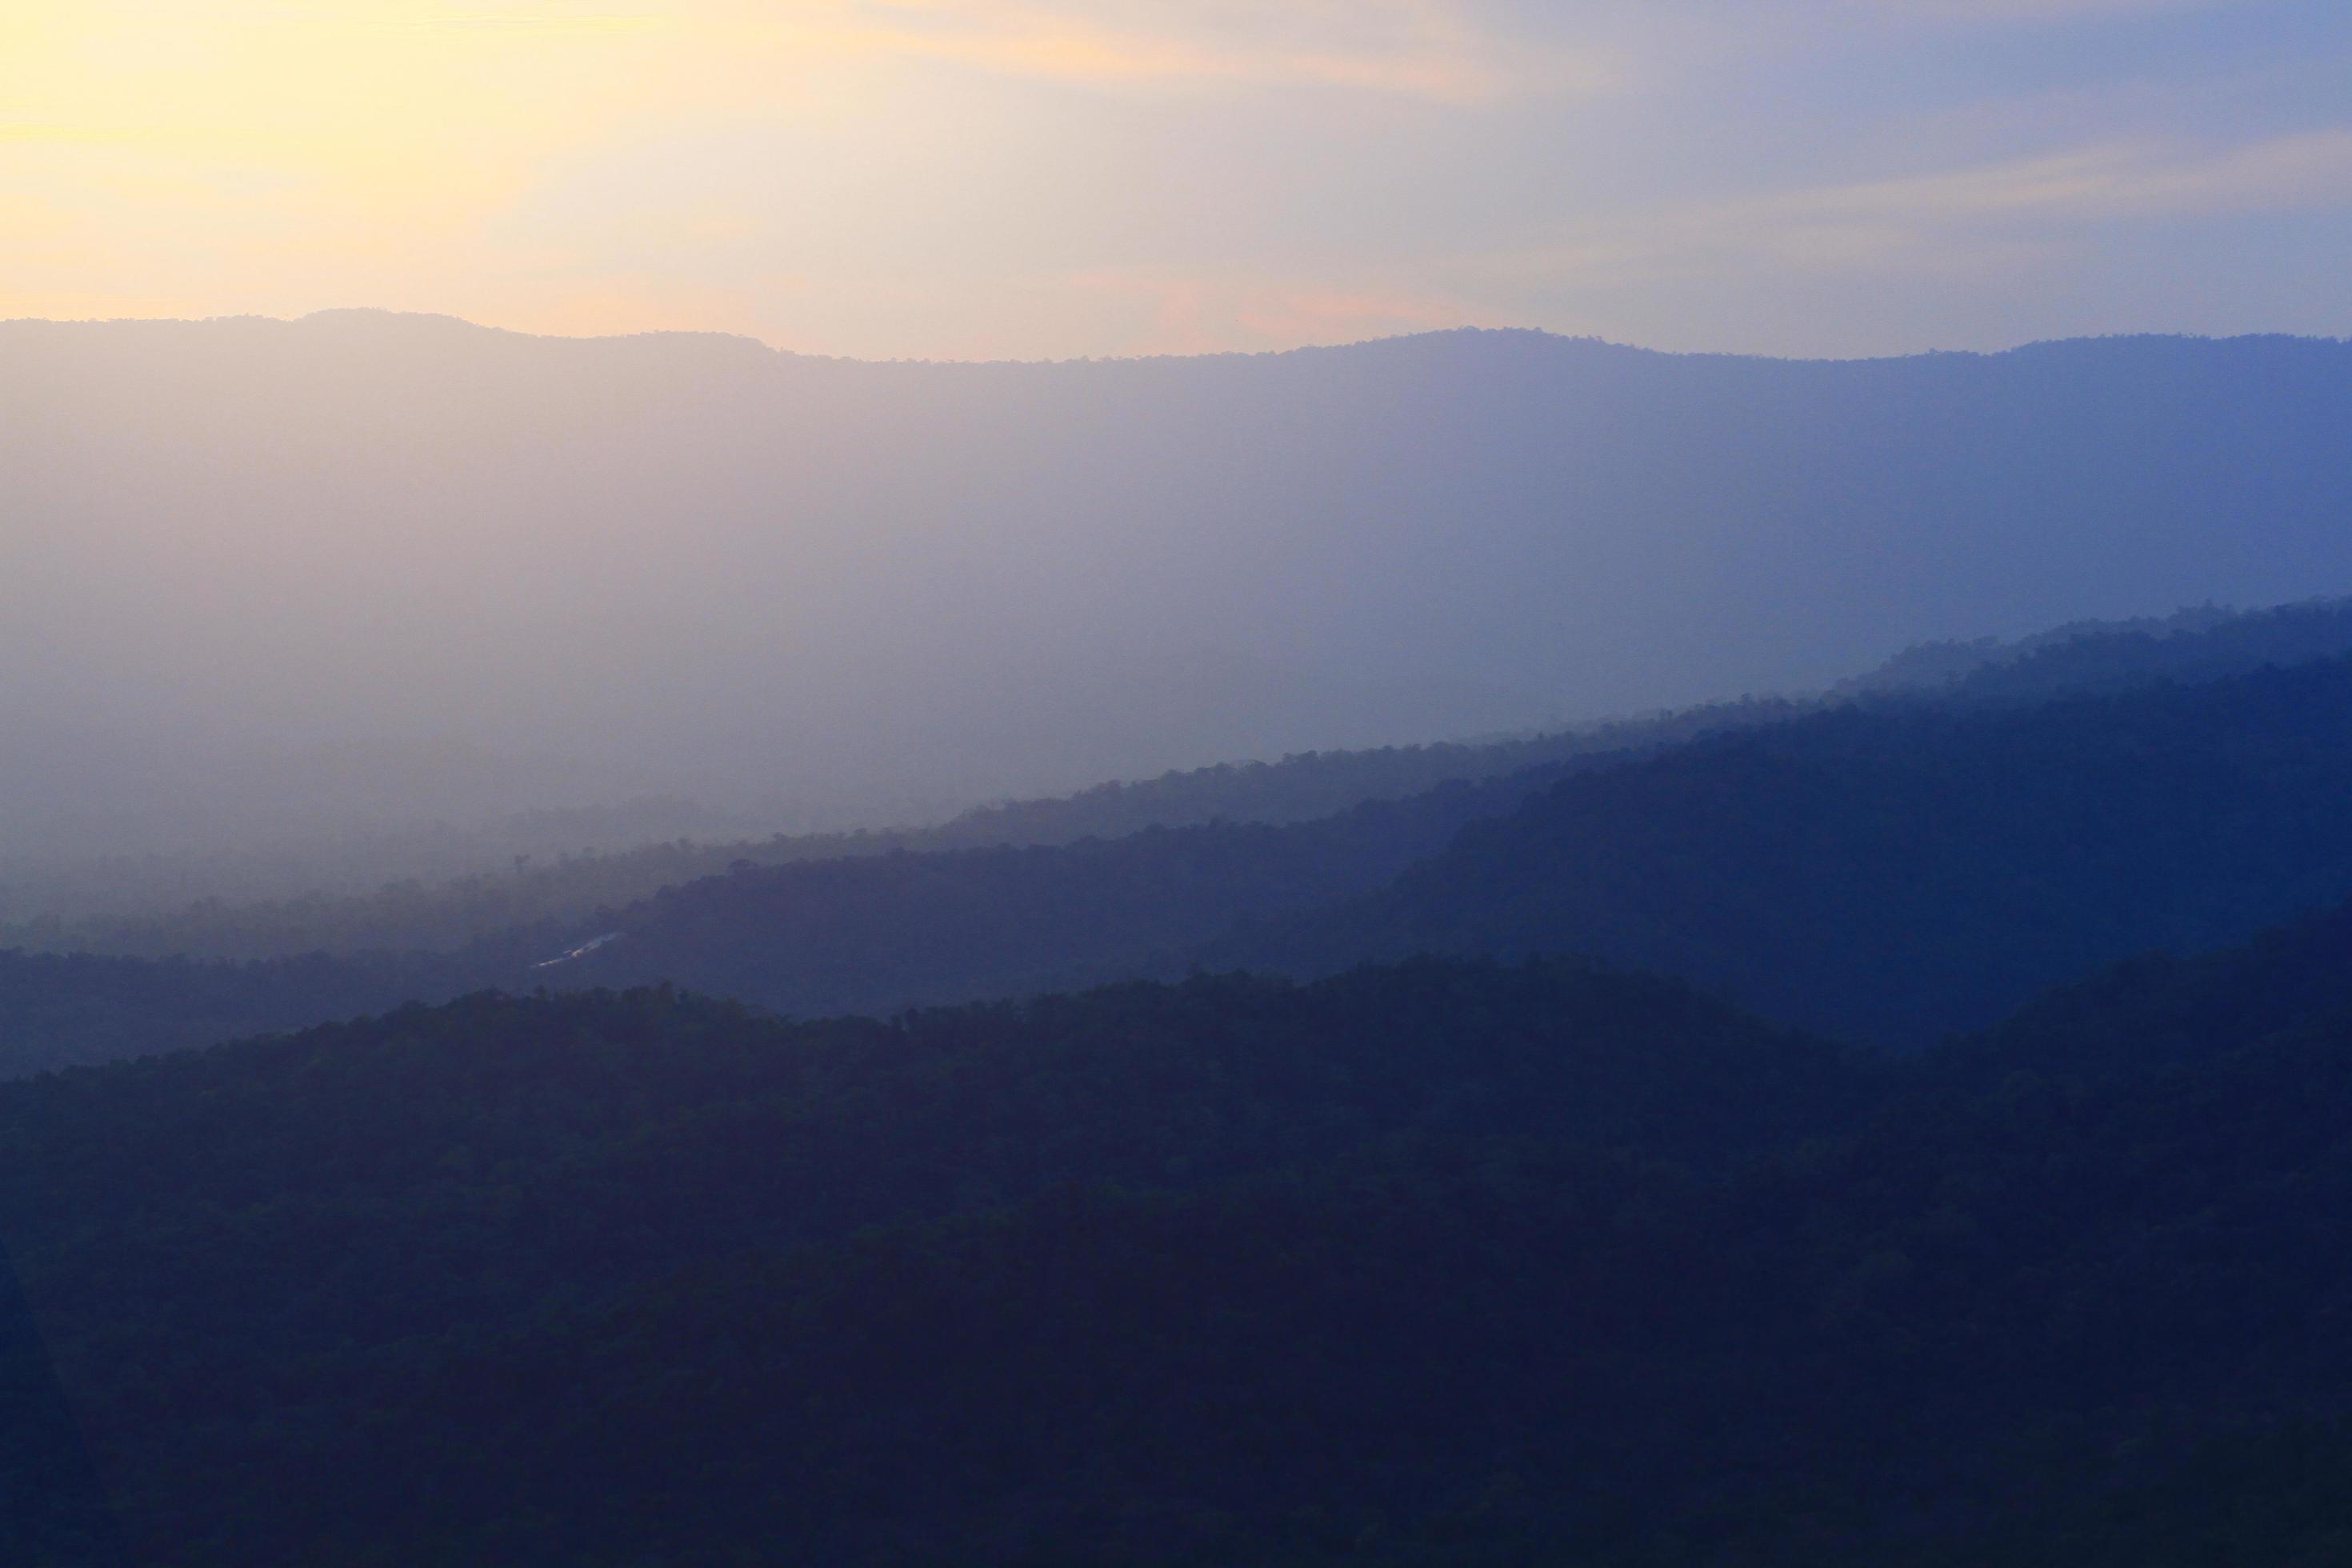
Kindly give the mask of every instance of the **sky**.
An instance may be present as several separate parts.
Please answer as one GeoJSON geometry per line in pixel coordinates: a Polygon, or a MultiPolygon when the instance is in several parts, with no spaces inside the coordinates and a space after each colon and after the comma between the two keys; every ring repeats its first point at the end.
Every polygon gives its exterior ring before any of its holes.
{"type": "Polygon", "coordinates": [[[2352,5],[2335,0],[0,0],[0,317],[292,316],[344,305],[436,311],[517,330],[575,334],[693,328],[742,333],[791,351],[870,358],[1035,359],[1285,348],[1459,325],[1529,326],[1667,349],[1844,357],[2122,331],[2352,333],[2352,5]]]}

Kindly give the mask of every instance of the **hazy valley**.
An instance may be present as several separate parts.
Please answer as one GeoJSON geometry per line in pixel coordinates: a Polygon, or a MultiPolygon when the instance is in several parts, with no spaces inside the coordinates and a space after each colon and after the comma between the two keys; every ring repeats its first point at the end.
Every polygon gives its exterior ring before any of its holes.
{"type": "Polygon", "coordinates": [[[18,570],[5,576],[7,914],[0,948],[0,1540],[28,1562],[707,1562],[1034,1563],[2156,1563],[2328,1559],[2352,1463],[2342,1248],[2352,853],[2352,568],[2336,572],[2352,364],[2336,342],[2128,340],[1840,365],[1654,355],[1531,334],[1450,334],[1273,357],[1040,366],[856,365],[690,336],[568,344],[400,317],[1,330],[48,378],[0,430],[18,570]]]}

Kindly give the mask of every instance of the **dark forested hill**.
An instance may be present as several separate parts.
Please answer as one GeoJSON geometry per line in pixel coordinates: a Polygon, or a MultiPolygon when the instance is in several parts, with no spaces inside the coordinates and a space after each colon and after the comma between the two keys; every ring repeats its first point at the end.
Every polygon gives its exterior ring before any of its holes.
{"type": "MultiPolygon", "coordinates": [[[[0,1089],[1,1225],[128,1525],[155,1561],[638,1561],[665,1547],[708,1561],[718,1525],[700,1500],[676,1527],[658,1521],[679,1464],[775,1479],[778,1452],[694,1405],[712,1355],[782,1369],[804,1352],[785,1340],[670,1339],[626,1376],[671,1362],[682,1395],[658,1426],[551,1398],[549,1354],[600,1384],[615,1314],[719,1307],[695,1280],[808,1256],[863,1314],[869,1270],[942,1222],[1025,1227],[1136,1193],[1244,1194],[1257,1182],[1311,1205],[1330,1163],[1365,1160],[1372,1221],[1394,1176],[1425,1161],[1484,1189],[1523,1144],[1547,1161],[1614,1169],[1596,1150],[1629,1146],[1696,1172],[1847,1122],[1864,1103],[1870,1077],[1833,1049],[1749,1022],[1678,986],[1557,966],[1507,971],[1421,963],[1303,987],[1234,977],[866,1023],[786,1026],[662,992],[518,1002],[485,997],[287,1038],[68,1075],[0,1089]],[[583,1441],[601,1452],[587,1470],[522,1477],[493,1456],[528,1428],[524,1447],[553,1457],[583,1441]],[[700,1459],[673,1447],[669,1422],[700,1427],[700,1459]],[[624,1451],[641,1478],[594,1501],[624,1451]],[[495,1429],[478,1424],[479,1400],[503,1407],[495,1429]]],[[[898,1515],[930,1558],[993,1555],[914,1490],[934,1485],[898,1468],[895,1415],[877,1387],[873,1427],[829,1394],[787,1395],[769,1412],[869,1470],[830,1503],[812,1475],[810,1541],[866,1546],[898,1515]]],[[[926,1286],[866,1325],[915,1335],[889,1353],[911,1377],[961,1353],[929,1340],[926,1286]]],[[[1103,1283],[1079,1274],[1035,1277],[1033,1299],[1058,1321],[1103,1283]]],[[[1629,1166],[1590,1194],[1608,1215],[1655,1183],[1629,1166]]],[[[777,1328],[834,1306],[778,1300],[777,1328]]],[[[1019,1398],[970,1429],[984,1449],[1019,1398]]],[[[1416,1226],[1447,1226],[1443,1201],[1416,1226]]],[[[1008,1498],[1015,1516],[1050,1500],[1008,1498]]]]}
{"type": "Polygon", "coordinates": [[[1,1225],[125,1527],[155,1561],[622,1563],[773,1556],[868,1563],[1051,1562],[1942,1565],[2321,1562],[2352,1521],[2352,1370],[2340,1336],[2352,1258],[2334,1237],[2352,1185],[2352,917],[2334,916],[2217,959],[2126,966],[2052,997],[1990,1038],[1882,1064],[1749,1021],[1685,987],[1555,963],[1510,969],[1426,960],[1305,985],[1225,976],[866,1022],[787,1026],[662,991],[466,1002],[308,1034],[0,1087],[1,1225]]]}
{"type": "Polygon", "coordinates": [[[90,1462],[77,1414],[59,1385],[41,1327],[24,1302],[4,1246],[0,1246],[0,1562],[37,1568],[114,1568],[125,1561],[106,1491],[90,1462]]]}
{"type": "Polygon", "coordinates": [[[2147,949],[2211,947],[2352,893],[2352,661],[2337,660],[2016,709],[1914,705],[1832,712],[1564,778],[1510,815],[1472,825],[1441,855],[1350,906],[1239,933],[1211,948],[1209,958],[1307,973],[1383,953],[1422,951],[1583,952],[1725,986],[1746,1005],[1849,1037],[1909,1044],[1985,1024],[2065,975],[2147,949]]]}

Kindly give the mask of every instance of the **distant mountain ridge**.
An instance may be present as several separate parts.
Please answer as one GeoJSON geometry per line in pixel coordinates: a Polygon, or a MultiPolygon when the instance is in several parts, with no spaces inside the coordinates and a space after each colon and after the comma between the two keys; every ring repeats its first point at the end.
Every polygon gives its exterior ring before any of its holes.
{"type": "Polygon", "coordinates": [[[1910,693],[1965,701],[2033,700],[2161,680],[2208,680],[2271,665],[2290,665],[2352,651],[2352,598],[2322,598],[2250,611],[2211,605],[2185,608],[2166,616],[2074,623],[2007,642],[1997,637],[1916,645],[1864,674],[1839,681],[1828,689],[1832,700],[1910,693]]]}
{"type": "Polygon", "coordinates": [[[2340,524],[2352,478],[2352,345],[2310,339],[2118,339],[1846,363],[1666,355],[1525,332],[1462,331],[1276,355],[1034,365],[870,364],[795,358],[723,338],[551,340],[364,313],[301,321],[0,324],[0,724],[21,741],[0,763],[0,848],[192,848],[372,819],[391,806],[369,772],[297,776],[286,755],[388,747],[417,762],[396,801],[463,821],[543,805],[672,795],[816,827],[882,825],[906,802],[1035,795],[1224,758],[1346,749],[1688,704],[1727,692],[1813,689],[1908,642],[2352,589],[2340,524]]]}

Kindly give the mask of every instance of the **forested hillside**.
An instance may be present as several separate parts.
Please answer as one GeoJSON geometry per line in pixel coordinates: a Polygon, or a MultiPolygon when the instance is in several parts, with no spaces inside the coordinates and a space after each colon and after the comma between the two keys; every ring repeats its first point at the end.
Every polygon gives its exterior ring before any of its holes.
{"type": "Polygon", "coordinates": [[[2333,659],[2193,685],[2168,684],[2041,705],[1843,710],[1564,778],[1509,815],[1470,826],[1444,852],[1351,905],[1236,933],[1203,951],[1207,960],[1312,973],[1380,955],[1423,951],[1582,952],[1673,973],[1727,992],[1759,1012],[1852,1038],[1912,1046],[1988,1023],[2066,975],[2147,949],[2213,947],[2351,894],[2352,661],[2333,659]]]}
{"type": "Polygon", "coordinates": [[[2008,642],[1996,638],[1916,645],[1861,676],[1839,682],[1827,692],[1831,702],[1903,697],[1966,704],[2029,701],[2125,689],[2167,679],[2186,683],[2205,682],[2272,666],[2284,667],[2352,653],[2352,599],[2310,600],[2243,612],[2210,605],[2183,609],[2167,616],[2072,623],[2008,642]]]}
{"type": "Polygon", "coordinates": [[[1216,823],[1054,846],[862,858],[737,872],[670,889],[610,918],[611,941],[542,976],[562,986],[666,981],[799,1015],[877,1011],[1183,971],[1192,952],[1238,920],[1272,917],[1371,889],[1445,847],[1465,824],[1513,807],[1570,763],[1470,784],[1454,784],[1401,802],[1371,802],[1328,818],[1278,826],[1216,823]]]}
{"type": "MultiPolygon", "coordinates": [[[[516,1552],[520,1561],[633,1560],[660,1546],[701,1557],[711,1518],[662,1525],[657,1504],[621,1538],[597,1538],[649,1500],[633,1483],[593,1506],[608,1459],[664,1491],[667,1437],[550,1405],[536,1361],[650,1291],[691,1287],[695,1272],[809,1250],[862,1273],[869,1227],[925,1225],[1117,1202],[1116,1191],[1208,1192],[1365,1154],[1496,1137],[1542,1147],[1636,1144],[1706,1170],[1761,1144],[1826,1130],[1858,1110],[1868,1077],[1832,1049],[1747,1021],[1679,987],[1556,966],[1511,972],[1422,964],[1304,988],[1232,977],[870,1023],[784,1026],[662,992],[518,1002],[494,999],[0,1089],[0,1142],[15,1172],[0,1217],[66,1383],[79,1403],[125,1522],[155,1559],[406,1560],[516,1552]],[[491,1456],[527,1428],[531,1450],[610,1443],[592,1472],[503,1475],[491,1456]],[[425,1469],[463,1481],[437,1504],[417,1491],[425,1469]],[[482,1397],[520,1426],[478,1426],[482,1397]]],[[[853,1548],[877,1525],[871,1494],[821,1527],[853,1548]]],[[[656,1352],[694,1380],[719,1340],[656,1352]]],[[[774,1407],[814,1437],[835,1422],[796,1397],[774,1407]]],[[[722,1472],[782,1476],[757,1445],[719,1463],[722,1472]]],[[[884,1452],[860,1487],[918,1484],[884,1452]]],[[[848,1458],[868,1446],[851,1425],[821,1439],[848,1458]]],[[[910,1373],[946,1349],[906,1342],[910,1373]]]]}
{"type": "Polygon", "coordinates": [[[1453,782],[1483,782],[1582,758],[1677,744],[1698,736],[1778,721],[1809,708],[1799,700],[1756,698],[1511,739],[1310,753],[1180,771],[1132,783],[1109,782],[1069,796],[1013,801],[972,808],[934,826],[704,841],[675,839],[628,850],[519,857],[507,868],[439,881],[394,880],[372,894],[239,900],[208,897],[163,911],[66,919],[42,916],[0,924],[0,946],[139,956],[257,960],[307,954],[459,949],[526,929],[574,922],[678,885],[746,866],[769,867],[889,854],[1050,845],[1212,823],[1284,824],[1335,816],[1367,802],[1403,799],[1453,782]]]}
{"type": "MultiPolygon", "coordinates": [[[[438,881],[398,877],[369,895],[313,893],[284,900],[205,897],[179,906],[91,917],[28,916],[0,924],[0,945],[37,950],[246,960],[324,953],[457,949],[529,928],[575,922],[743,863],[765,867],[877,854],[1045,845],[1215,822],[1288,824],[1339,814],[1368,801],[1401,799],[1455,780],[1475,782],[1613,752],[1642,752],[1777,721],[1833,704],[2024,702],[2166,679],[2204,679],[2352,652],[2352,602],[2318,601],[2248,613],[2206,607],[2129,622],[2080,622],[2018,640],[1919,645],[1818,697],[1751,698],[1511,739],[1318,752],[1173,772],[1139,782],[1109,782],[1074,795],[981,805],[932,826],[698,841],[677,838],[629,849],[518,855],[507,868],[438,881]]],[[[561,831],[559,813],[533,817],[534,845],[561,831]]],[[[201,882],[209,872],[200,864],[176,868],[179,879],[201,882]]]]}
{"type": "Polygon", "coordinates": [[[2318,1419],[2352,1397],[2337,1320],[2352,1275],[2332,1232],[2352,1189],[2352,916],[2338,914],[2217,960],[2126,966],[2046,1001],[1998,1035],[1906,1061],[1874,1060],[1754,1022],[1683,986],[1558,963],[1507,968],[1420,961],[1306,985],[1228,976],[866,1022],[786,1026],[666,992],[494,998],[0,1089],[6,1234],[127,1529],[156,1562],[706,1562],[755,1539],[821,1561],[1748,1563],[2126,1564],[2317,1561],[2351,1521],[2352,1436],[2318,1419]]]}
{"type": "Polygon", "coordinates": [[[4,1247],[0,1249],[0,1561],[18,1564],[83,1568],[98,1563],[112,1568],[122,1561],[110,1499],[89,1458],[77,1413],[58,1381],[44,1333],[22,1298],[4,1247]]]}
{"type": "Polygon", "coordinates": [[[1898,659],[1884,686],[1824,705],[1759,700],[1523,742],[1290,759],[1263,767],[1210,769],[1056,801],[1015,803],[917,833],[660,847],[431,889],[390,889],[373,903],[201,908],[140,930],[231,949],[296,944],[304,931],[471,938],[446,953],[367,951],[236,964],[71,961],[0,954],[0,1075],[199,1044],[486,988],[677,983],[801,1016],[891,1009],[1182,972],[1193,962],[1309,973],[1423,950],[1592,952],[1731,985],[1745,1003],[1854,1037],[1912,1042],[1988,1020],[2066,973],[2153,946],[2210,946],[2352,890],[2335,783],[2352,758],[2345,714],[2352,670],[2320,659],[2352,636],[2352,611],[2331,602],[2239,616],[2195,612],[2153,626],[2073,627],[2021,650],[1977,649],[1976,675],[1916,679],[1920,658],[1898,659]],[[1364,789],[1379,794],[1434,774],[1455,783],[1298,821],[1283,819],[1364,789]],[[1158,815],[1216,819],[1097,837],[1071,836],[1158,815]],[[646,881],[663,890],[583,912],[583,900],[646,881]],[[577,961],[548,962],[608,935],[577,961]]]}
{"type": "Polygon", "coordinates": [[[562,984],[676,982],[798,1013],[876,1009],[1181,970],[1188,957],[1290,972],[1427,950],[1591,952],[1722,984],[1763,1010],[1864,1037],[1912,1041],[1988,1022],[2053,981],[2148,947],[2210,946],[2352,892],[2352,822],[2334,808],[2337,783],[2352,767],[2352,664],[2313,662],[2295,675],[2261,669],[2352,637],[2352,612],[2330,604],[2161,636],[2135,628],[2068,637],[1931,693],[1877,696],[1770,723],[1722,724],[1682,745],[1596,757],[1276,830],[1218,826],[1036,851],[829,863],[691,882],[597,924],[619,937],[555,976],[562,984]],[[1287,912],[1357,890],[1370,897],[1329,914],[1287,912]]]}
{"type": "Polygon", "coordinates": [[[1370,802],[1330,818],[1279,826],[1221,822],[1050,847],[858,855],[705,877],[576,927],[546,922],[509,929],[450,952],[320,954],[237,963],[0,952],[0,1077],[195,1046],[489,988],[585,987],[617,978],[666,981],[799,1015],[872,1012],[1183,971],[1190,952],[1242,916],[1280,914],[1371,889],[1444,846],[1463,823],[1514,805],[1557,770],[1538,769],[1475,784],[1455,783],[1402,802],[1370,802]]]}

